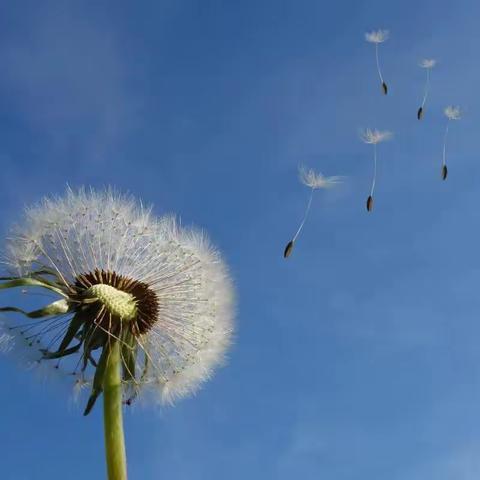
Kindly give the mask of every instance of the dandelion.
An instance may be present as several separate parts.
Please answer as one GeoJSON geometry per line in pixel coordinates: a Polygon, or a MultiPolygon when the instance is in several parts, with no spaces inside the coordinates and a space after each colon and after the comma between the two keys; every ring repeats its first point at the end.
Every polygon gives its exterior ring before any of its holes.
{"type": "Polygon", "coordinates": [[[230,343],[233,329],[232,286],[222,259],[203,233],[181,227],[172,217],[155,218],[151,212],[133,199],[110,191],[68,191],[64,198],[48,199],[27,211],[23,223],[13,231],[7,242],[4,263],[9,275],[1,278],[0,289],[17,287],[48,292],[57,298],[51,303],[32,312],[15,307],[3,307],[2,311],[13,312],[28,317],[24,322],[17,318],[0,328],[0,344],[9,344],[35,359],[37,365],[52,364],[59,372],[74,373],[76,393],[89,387],[90,395],[83,414],[88,414],[103,392],[106,457],[109,480],[126,479],[126,466],[121,403],[128,404],[140,395],[156,398],[161,403],[171,403],[176,399],[195,392],[221,362],[230,343]]]}
{"type": "Polygon", "coordinates": [[[372,144],[374,148],[374,154],[373,158],[374,162],[374,167],[371,187],[370,194],[367,199],[366,207],[369,212],[373,209],[374,196],[374,192],[376,183],[377,169],[377,144],[384,141],[391,139],[393,135],[390,131],[382,131],[369,129],[365,129],[360,135],[362,141],[367,144],[372,144]]]}
{"type": "Polygon", "coordinates": [[[303,165],[299,170],[299,178],[301,182],[311,190],[309,199],[304,214],[303,219],[292,240],[287,243],[284,252],[284,259],[290,256],[293,250],[294,245],[304,226],[310,210],[313,198],[314,191],[321,188],[326,189],[333,187],[339,183],[341,183],[341,177],[338,176],[326,177],[321,173],[317,173],[311,169],[307,170],[303,165]]]}
{"type": "Polygon", "coordinates": [[[451,120],[460,120],[462,114],[461,110],[459,106],[448,106],[444,109],[444,113],[447,118],[447,122],[445,131],[444,135],[443,150],[443,156],[441,174],[442,179],[446,180],[448,174],[448,170],[446,164],[446,146],[450,123],[451,120]]]}
{"type": "Polygon", "coordinates": [[[421,105],[417,112],[417,117],[420,121],[423,117],[424,111],[424,107],[428,96],[430,84],[430,72],[432,68],[436,65],[436,59],[423,59],[419,64],[420,67],[426,70],[426,80],[424,90],[424,94],[421,105]]]}
{"type": "Polygon", "coordinates": [[[389,37],[389,30],[378,30],[366,33],[365,36],[366,41],[375,45],[375,51],[377,71],[381,82],[382,91],[386,96],[388,92],[388,88],[386,83],[384,80],[381,70],[379,59],[379,44],[385,42],[389,37]]]}

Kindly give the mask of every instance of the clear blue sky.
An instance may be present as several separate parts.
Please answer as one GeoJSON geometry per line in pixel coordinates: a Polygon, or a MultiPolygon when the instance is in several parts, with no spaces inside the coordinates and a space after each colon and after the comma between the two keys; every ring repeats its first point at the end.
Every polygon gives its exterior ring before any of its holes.
{"type": "MultiPolygon", "coordinates": [[[[477,1],[244,1],[58,2],[4,1],[0,10],[0,227],[3,233],[25,205],[71,185],[114,185],[154,204],[156,213],[176,212],[184,222],[204,227],[228,259],[238,290],[238,335],[228,364],[195,398],[182,401],[173,409],[133,408],[125,416],[131,479],[384,480],[477,480],[480,475],[480,255],[479,85],[480,7],[477,1]],[[300,162],[329,174],[349,177],[341,188],[316,195],[310,218],[290,260],[281,256],[300,219],[309,193],[296,179],[300,162]],[[395,139],[381,145],[375,212],[367,214],[364,206],[371,175],[371,149],[358,140],[358,128],[368,126],[393,130],[395,139]],[[391,89],[387,98],[380,94],[372,47],[363,40],[365,30],[390,28],[392,37],[381,49],[384,74],[391,89]],[[448,182],[439,180],[445,104],[462,104],[466,116],[450,130],[448,182]],[[416,66],[421,57],[438,58],[424,120],[416,121],[425,72],[416,66]]],[[[104,471],[101,408],[84,419],[81,407],[71,406],[67,384],[40,381],[5,358],[0,363],[1,392],[1,479],[9,480],[102,478],[104,471]]]]}

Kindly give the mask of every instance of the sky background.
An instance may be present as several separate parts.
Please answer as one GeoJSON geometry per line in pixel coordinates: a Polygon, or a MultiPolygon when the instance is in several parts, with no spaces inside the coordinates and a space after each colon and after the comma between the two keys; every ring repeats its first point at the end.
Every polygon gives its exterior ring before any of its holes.
{"type": "MultiPolygon", "coordinates": [[[[156,214],[177,213],[184,223],[203,227],[228,260],[238,293],[238,332],[226,366],[194,397],[179,402],[174,408],[133,407],[125,413],[130,479],[219,479],[440,480],[477,480],[480,475],[480,259],[479,62],[479,1],[225,1],[58,2],[4,1],[0,7],[0,229],[3,236],[27,204],[67,187],[113,185],[154,205],[156,214]],[[309,194],[296,178],[299,163],[347,179],[338,189],[317,192],[308,222],[289,260],[282,258],[284,246],[296,230],[309,194]],[[364,210],[372,173],[372,149],[358,140],[358,129],[369,126],[394,131],[395,139],[379,147],[379,170],[374,212],[364,210]],[[440,172],[445,106],[452,103],[465,107],[464,119],[451,125],[448,149],[449,179],[442,183],[440,172]],[[365,31],[390,28],[392,38],[379,49],[390,95],[381,95],[372,46],[364,41],[365,31]],[[438,58],[423,122],[416,119],[426,73],[416,65],[422,57],[438,58]]],[[[68,382],[43,382],[5,357],[0,362],[1,395],[0,408],[1,479],[10,480],[103,478],[104,467],[101,407],[84,419],[82,405],[74,406],[68,382]]],[[[10,293],[2,293],[1,304],[8,304],[10,293]]]]}

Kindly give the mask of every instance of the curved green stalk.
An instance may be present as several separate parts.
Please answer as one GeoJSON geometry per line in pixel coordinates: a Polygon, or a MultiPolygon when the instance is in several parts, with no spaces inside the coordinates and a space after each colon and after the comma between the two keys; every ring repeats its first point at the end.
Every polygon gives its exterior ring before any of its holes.
{"type": "Polygon", "coordinates": [[[109,344],[104,348],[109,348],[109,352],[106,364],[103,385],[104,393],[104,418],[105,450],[108,476],[108,480],[127,480],[127,472],[122,413],[122,403],[121,362],[120,345],[118,341],[111,339],[109,344]]]}

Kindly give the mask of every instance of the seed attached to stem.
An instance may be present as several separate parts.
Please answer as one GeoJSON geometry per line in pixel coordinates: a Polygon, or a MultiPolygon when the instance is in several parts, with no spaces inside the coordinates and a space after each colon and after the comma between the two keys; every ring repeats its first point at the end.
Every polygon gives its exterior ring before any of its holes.
{"type": "Polygon", "coordinates": [[[363,142],[367,144],[372,144],[374,148],[374,153],[373,158],[374,166],[371,187],[369,196],[366,203],[368,213],[373,210],[373,198],[376,184],[377,170],[377,144],[384,141],[389,140],[394,135],[388,131],[380,131],[375,129],[373,130],[368,128],[360,132],[360,137],[363,142]]]}
{"type": "Polygon", "coordinates": [[[384,95],[387,95],[388,89],[386,82],[384,80],[381,69],[379,57],[379,44],[385,42],[389,37],[389,30],[379,30],[366,33],[365,36],[366,41],[375,45],[375,55],[377,71],[381,84],[381,89],[384,95]]]}
{"type": "Polygon", "coordinates": [[[460,120],[462,115],[461,110],[459,106],[448,106],[444,109],[444,113],[447,118],[447,122],[444,135],[443,149],[442,166],[442,179],[445,180],[447,179],[448,172],[446,164],[446,149],[447,139],[449,131],[450,122],[452,121],[460,120]]]}
{"type": "Polygon", "coordinates": [[[424,107],[429,93],[430,81],[430,72],[432,68],[436,65],[436,59],[424,59],[420,61],[419,66],[426,70],[426,79],[424,89],[424,93],[421,105],[417,112],[417,119],[420,120],[423,118],[424,111],[424,107]]]}
{"type": "Polygon", "coordinates": [[[303,184],[311,189],[310,196],[304,214],[302,221],[295,234],[292,240],[288,242],[284,250],[284,258],[288,258],[292,253],[294,245],[304,226],[309,214],[313,198],[314,191],[318,189],[327,189],[341,183],[341,177],[338,176],[326,177],[321,173],[316,173],[313,169],[307,170],[302,166],[299,170],[299,178],[302,184],[303,184]]]}

